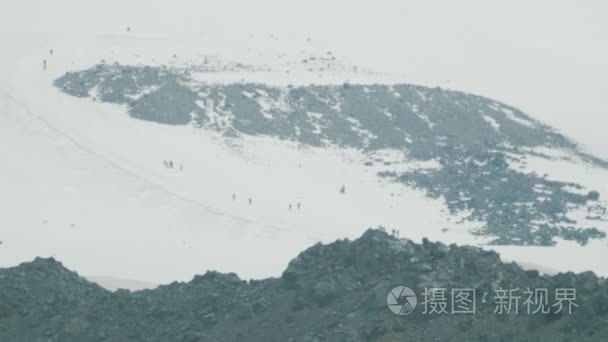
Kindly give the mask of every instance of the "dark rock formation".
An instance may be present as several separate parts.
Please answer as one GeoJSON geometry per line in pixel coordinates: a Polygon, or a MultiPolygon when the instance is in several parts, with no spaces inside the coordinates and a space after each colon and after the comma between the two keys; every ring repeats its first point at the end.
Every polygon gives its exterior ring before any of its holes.
{"type": "Polygon", "coordinates": [[[339,146],[359,149],[371,155],[376,151],[387,149],[397,150],[410,160],[438,161],[442,168],[407,172],[391,168],[390,162],[375,160],[386,168],[379,175],[423,190],[431,197],[443,197],[451,213],[470,212],[468,219],[485,223],[473,233],[493,237],[493,244],[514,245],[552,245],[556,236],[585,244],[588,240],[606,236],[595,227],[584,227],[564,215],[573,208],[579,208],[600,195],[594,191],[587,197],[567,191],[569,187],[582,188],[577,184],[551,181],[540,175],[511,168],[509,162],[525,162],[526,155],[539,154],[533,150],[540,147],[565,150],[585,162],[608,168],[608,163],[580,152],[575,144],[554,130],[513,107],[490,99],[462,92],[404,84],[354,84],[281,87],[252,83],[208,84],[192,80],[188,69],[161,67],[112,65],[102,64],[86,70],[67,73],[55,81],[55,86],[71,96],[97,98],[105,102],[125,104],[133,118],[175,125],[189,124],[219,131],[231,137],[243,134],[269,136],[310,146],[339,146]]]}
{"type": "Polygon", "coordinates": [[[515,264],[503,264],[496,253],[465,246],[446,245],[425,240],[423,245],[392,237],[381,230],[369,230],[356,241],[340,240],[328,245],[314,245],[292,261],[279,279],[243,281],[234,274],[208,272],[186,283],[174,283],[149,290],[134,292],[123,290],[110,292],[88,282],[51,259],[40,259],[12,268],[0,269],[0,341],[293,341],[543,341],[600,341],[608,339],[608,288],[605,281],[589,272],[580,274],[565,273],[550,277],[534,271],[525,271],[515,264]],[[476,314],[454,314],[448,301],[446,314],[425,313],[424,290],[429,287],[446,289],[449,301],[452,289],[475,289],[476,314]],[[387,296],[395,286],[412,287],[418,298],[418,305],[409,315],[394,315],[387,307],[387,296]],[[549,313],[526,314],[524,291],[528,289],[547,289],[549,313]],[[519,289],[518,313],[497,313],[496,295],[505,289],[519,289]],[[576,300],[572,312],[557,312],[555,290],[561,288],[576,289],[576,300]]]}

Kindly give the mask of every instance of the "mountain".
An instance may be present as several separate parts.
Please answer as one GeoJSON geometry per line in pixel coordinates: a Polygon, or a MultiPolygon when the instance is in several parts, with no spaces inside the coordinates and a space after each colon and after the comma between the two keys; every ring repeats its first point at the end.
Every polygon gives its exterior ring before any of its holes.
{"type": "Polygon", "coordinates": [[[83,4],[73,0],[45,1],[25,0],[0,12],[0,33],[4,53],[0,57],[0,208],[0,265],[13,266],[37,256],[53,257],[90,279],[132,279],[149,285],[183,281],[209,269],[238,273],[244,280],[279,276],[293,257],[311,244],[361,236],[366,227],[382,225],[420,243],[424,236],[434,241],[472,245],[499,252],[505,260],[515,260],[528,267],[608,275],[608,265],[599,256],[606,254],[608,174],[601,112],[608,108],[603,98],[607,59],[600,45],[602,4],[582,6],[544,1],[532,5],[520,0],[496,7],[477,0],[450,3],[365,3],[312,1],[295,10],[276,0],[251,3],[241,0],[225,5],[188,0],[178,0],[178,4],[151,4],[142,1],[83,4]],[[235,251],[249,251],[247,259],[235,251]]]}
{"type": "Polygon", "coordinates": [[[477,341],[510,340],[597,341],[607,338],[608,292],[606,280],[591,273],[562,273],[555,276],[540,275],[535,271],[525,271],[513,263],[503,263],[496,253],[467,246],[447,245],[426,240],[421,244],[391,236],[382,230],[369,230],[356,240],[339,240],[327,245],[317,244],[295,257],[280,278],[244,281],[236,275],[209,271],[185,283],[176,282],[151,290],[110,292],[88,282],[53,259],[38,259],[12,268],[0,269],[0,338],[4,341],[238,341],[332,341],[461,340],[477,341]],[[449,305],[446,313],[425,313],[423,291],[427,287],[450,289],[475,289],[475,314],[455,314],[449,305]],[[417,294],[418,303],[410,314],[401,316],[393,314],[386,305],[393,287],[408,286],[417,294]],[[524,303],[523,291],[528,288],[549,290],[548,312],[532,314],[536,307],[524,303]],[[504,289],[519,289],[521,297],[517,314],[514,304],[509,313],[497,311],[499,300],[497,296],[504,289]],[[564,306],[559,314],[554,290],[573,287],[577,293],[569,314],[564,306]]]}
{"type": "Polygon", "coordinates": [[[607,162],[586,152],[570,138],[511,105],[461,91],[403,83],[402,79],[353,66],[330,51],[276,55],[269,49],[265,58],[279,58],[272,64],[256,59],[256,52],[231,51],[235,58],[214,54],[231,50],[220,46],[108,36],[93,43],[55,42],[52,56],[47,50],[47,70],[42,70],[38,54],[27,54],[15,65],[15,76],[1,95],[2,111],[0,130],[7,143],[0,146],[5,163],[1,200],[4,207],[17,208],[0,217],[3,264],[13,265],[36,256],[55,257],[89,277],[132,279],[155,284],[188,279],[205,268],[236,272],[245,279],[278,276],[293,256],[311,244],[360,235],[367,226],[383,225],[419,242],[424,236],[448,244],[457,242],[499,251],[505,259],[566,271],[593,271],[606,276],[608,268],[596,255],[605,253],[607,162]],[[231,251],[245,249],[255,251],[247,261],[231,251]],[[115,45],[127,46],[113,53],[115,45]]]}

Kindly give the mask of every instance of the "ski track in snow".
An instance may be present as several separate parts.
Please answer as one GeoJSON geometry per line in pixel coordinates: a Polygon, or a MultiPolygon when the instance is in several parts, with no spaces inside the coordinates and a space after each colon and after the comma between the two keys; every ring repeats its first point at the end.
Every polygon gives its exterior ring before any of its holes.
{"type": "Polygon", "coordinates": [[[77,141],[57,128],[49,124],[43,117],[32,112],[25,104],[18,101],[10,94],[6,94],[7,98],[13,101],[27,113],[44,124],[44,126],[55,132],[59,136],[67,140],[76,147],[84,152],[90,154],[115,168],[120,171],[146,182],[149,186],[156,187],[163,190],[167,194],[175,197],[180,200],[192,203],[213,214],[217,215],[226,216],[242,222],[259,224],[271,229],[287,231],[290,230],[289,228],[270,224],[242,216],[232,214],[226,211],[222,211],[208,204],[203,203],[187,196],[171,190],[162,184],[148,179],[144,173],[136,173],[118,162],[112,160],[81,144],[77,141]]]}

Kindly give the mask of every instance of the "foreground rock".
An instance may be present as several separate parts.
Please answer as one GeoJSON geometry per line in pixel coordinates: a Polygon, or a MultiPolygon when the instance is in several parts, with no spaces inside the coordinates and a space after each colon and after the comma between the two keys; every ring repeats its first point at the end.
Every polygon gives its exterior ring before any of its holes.
{"type": "Polygon", "coordinates": [[[37,259],[14,268],[0,269],[0,341],[404,341],[452,340],[491,341],[505,340],[599,341],[608,339],[608,288],[604,280],[591,273],[543,276],[533,271],[525,271],[515,264],[503,264],[496,253],[469,247],[448,246],[427,241],[419,244],[389,236],[382,230],[370,230],[356,241],[340,240],[328,245],[314,245],[293,260],[280,278],[246,282],[231,274],[209,272],[186,283],[175,283],[150,290],[131,292],[124,290],[110,292],[85,280],[52,259],[37,259]],[[402,316],[392,313],[387,306],[387,295],[396,286],[408,286],[417,294],[418,304],[411,313],[402,316]],[[452,292],[455,288],[475,291],[475,313],[452,313],[452,292]],[[547,313],[527,314],[526,288],[548,290],[547,313]],[[569,314],[567,301],[559,314],[555,289],[575,289],[576,298],[569,314]],[[446,289],[445,307],[438,300],[425,302],[424,288],[446,289]],[[513,295],[522,298],[513,302],[509,312],[499,304],[498,293],[516,289],[513,295]],[[444,313],[433,312],[432,308],[446,308],[444,313]]]}

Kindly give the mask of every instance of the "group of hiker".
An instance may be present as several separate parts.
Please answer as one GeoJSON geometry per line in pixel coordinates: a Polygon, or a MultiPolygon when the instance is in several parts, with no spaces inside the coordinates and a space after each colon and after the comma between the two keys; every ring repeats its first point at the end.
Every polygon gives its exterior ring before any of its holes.
{"type": "MultiPolygon", "coordinates": [[[[302,203],[298,202],[296,208],[297,206],[297,210],[300,210],[301,208],[301,204],[302,203]]],[[[290,202],[288,207],[290,212],[292,209],[292,203],[291,204],[290,202]]]]}
{"type": "MultiPolygon", "coordinates": [[[[43,59],[43,70],[46,70],[47,68],[47,60],[45,59],[43,59]]],[[[49,52],[49,53],[52,57],[53,53],[53,49],[50,49],[49,52]]]]}
{"type": "MultiPolygon", "coordinates": [[[[288,206],[288,210],[291,211],[295,208],[295,209],[299,211],[302,207],[302,203],[300,202],[298,202],[294,205],[293,203],[289,203],[288,206]]],[[[341,194],[345,194],[346,188],[345,190],[345,185],[342,185],[339,190],[340,195],[341,194]]],[[[232,200],[235,201],[237,200],[237,197],[236,193],[233,193],[232,196],[232,200]]],[[[253,202],[251,197],[249,197],[248,200],[248,204],[251,205],[252,205],[253,202]]]]}
{"type": "MultiPolygon", "coordinates": [[[[236,193],[233,193],[232,196],[232,200],[234,201],[238,200],[237,199],[236,193]]],[[[251,197],[249,197],[248,200],[248,204],[251,205],[253,204],[253,201],[251,197]]],[[[299,201],[296,206],[298,211],[299,210],[301,209],[301,204],[299,201]]],[[[288,207],[290,211],[291,211],[293,207],[292,203],[289,203],[288,207]]]]}
{"type": "MultiPolygon", "coordinates": [[[[171,160],[163,160],[163,163],[166,168],[174,169],[174,165],[173,161],[171,160]]],[[[179,169],[179,171],[183,171],[183,164],[179,163],[181,164],[176,164],[175,167],[179,169]]]]}
{"type": "MultiPolygon", "coordinates": [[[[232,196],[232,200],[235,201],[236,201],[236,197],[237,198],[235,193],[233,193],[232,196]]],[[[252,201],[253,202],[251,197],[249,197],[248,200],[248,204],[251,205],[252,205],[252,201]]]]}

